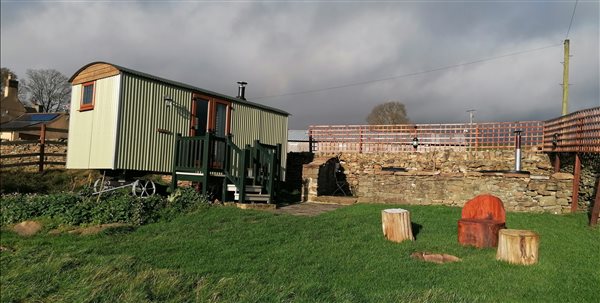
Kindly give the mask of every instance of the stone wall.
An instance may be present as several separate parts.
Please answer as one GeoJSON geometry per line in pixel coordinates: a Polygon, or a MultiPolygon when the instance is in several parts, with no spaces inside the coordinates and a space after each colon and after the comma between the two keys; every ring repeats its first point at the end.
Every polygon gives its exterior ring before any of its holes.
{"type": "Polygon", "coordinates": [[[379,172],[372,174],[366,174],[359,177],[360,188],[357,193],[358,202],[381,203],[417,204],[424,205],[439,204],[457,206],[463,206],[465,202],[480,194],[488,193],[499,197],[504,203],[506,209],[512,211],[521,211],[562,213],[570,211],[572,180],[572,174],[558,173],[551,176],[532,176],[512,174],[486,174],[476,173],[456,174],[428,173],[424,172],[418,173],[397,173],[379,172]]]}
{"type": "Polygon", "coordinates": [[[563,213],[570,209],[573,176],[568,173],[554,174],[548,154],[525,151],[522,158],[522,170],[529,171],[530,175],[516,174],[480,173],[484,170],[514,170],[514,151],[493,151],[459,152],[449,150],[432,152],[361,154],[357,153],[335,154],[317,154],[313,162],[303,166],[303,201],[317,201],[319,170],[329,159],[339,156],[343,167],[345,176],[353,195],[358,196],[358,202],[383,203],[438,204],[461,206],[468,200],[481,193],[489,193],[500,197],[508,210],[519,211],[542,211],[554,213],[563,213]]]}
{"type": "MultiPolygon", "coordinates": [[[[594,199],[596,194],[595,188],[600,178],[600,154],[584,153],[580,154],[581,166],[581,177],[579,191],[579,209],[586,209],[591,207],[591,203],[594,199]]],[[[574,154],[570,153],[561,153],[557,155],[560,157],[560,172],[573,173],[575,160],[574,154]]],[[[554,154],[549,157],[553,158],[554,154]]]]}
{"type": "Polygon", "coordinates": [[[301,191],[303,179],[302,175],[303,169],[303,165],[307,164],[312,162],[314,158],[314,154],[306,152],[288,152],[287,156],[286,167],[286,180],[282,183],[282,188],[290,192],[296,191],[301,191]]]}

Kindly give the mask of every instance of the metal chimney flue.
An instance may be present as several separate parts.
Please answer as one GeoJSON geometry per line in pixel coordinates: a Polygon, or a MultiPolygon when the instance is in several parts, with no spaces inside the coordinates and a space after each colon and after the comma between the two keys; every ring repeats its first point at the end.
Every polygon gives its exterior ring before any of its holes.
{"type": "Polygon", "coordinates": [[[522,131],[520,130],[516,130],[514,131],[515,135],[515,171],[517,171],[517,172],[521,171],[521,141],[522,131]]]}
{"type": "Polygon", "coordinates": [[[246,100],[245,95],[245,86],[249,83],[242,81],[238,81],[240,82],[237,82],[239,86],[238,87],[238,93],[237,98],[242,100],[246,100]]]}

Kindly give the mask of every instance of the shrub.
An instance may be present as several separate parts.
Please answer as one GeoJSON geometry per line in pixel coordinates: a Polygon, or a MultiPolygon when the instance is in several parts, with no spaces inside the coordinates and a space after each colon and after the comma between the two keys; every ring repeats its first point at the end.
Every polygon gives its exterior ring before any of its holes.
{"type": "Polygon", "coordinates": [[[85,190],[81,194],[69,193],[59,193],[44,195],[20,194],[9,194],[0,196],[0,212],[2,225],[11,224],[38,217],[48,217],[60,224],[75,225],[92,223],[96,224],[115,223],[127,223],[135,225],[141,225],[156,222],[163,218],[170,219],[182,213],[196,211],[209,205],[207,198],[190,188],[178,189],[178,190],[166,199],[158,195],[145,198],[132,197],[127,189],[104,193],[99,198],[85,190]]]}
{"type": "Polygon", "coordinates": [[[0,193],[6,194],[9,193],[55,193],[80,189],[91,180],[96,179],[99,172],[83,170],[72,170],[50,169],[41,173],[32,171],[12,170],[7,170],[2,172],[3,175],[10,175],[10,178],[2,178],[0,185],[0,193]]]}
{"type": "Polygon", "coordinates": [[[92,222],[97,224],[112,223],[131,223],[133,205],[136,199],[131,197],[129,194],[122,191],[112,192],[103,194],[102,199],[98,200],[98,198],[93,196],[86,199],[94,201],[94,206],[92,210],[91,217],[92,222]],[[97,199],[98,203],[96,203],[97,199]]]}
{"type": "Polygon", "coordinates": [[[133,214],[132,221],[134,224],[141,225],[156,222],[161,218],[161,210],[165,208],[165,199],[158,195],[154,195],[144,199],[136,198],[136,202],[133,206],[133,214]]]}
{"type": "Polygon", "coordinates": [[[171,194],[167,198],[166,206],[161,212],[161,217],[167,219],[171,219],[180,213],[191,212],[207,207],[210,205],[207,197],[197,192],[191,187],[184,188],[178,188],[171,194]]]}
{"type": "Polygon", "coordinates": [[[21,221],[35,216],[35,210],[31,208],[26,196],[21,194],[12,194],[8,195],[2,195],[0,198],[0,204],[1,222],[3,225],[21,221]]]}

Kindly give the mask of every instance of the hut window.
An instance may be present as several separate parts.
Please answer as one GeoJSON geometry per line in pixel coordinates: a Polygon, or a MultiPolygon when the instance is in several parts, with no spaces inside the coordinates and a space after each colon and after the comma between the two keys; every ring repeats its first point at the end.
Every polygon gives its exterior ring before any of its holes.
{"type": "Polygon", "coordinates": [[[220,103],[216,103],[215,122],[215,133],[217,136],[224,137],[226,136],[227,128],[227,104],[220,103]]]}
{"type": "Polygon", "coordinates": [[[94,90],[95,82],[87,82],[89,83],[84,83],[82,86],[82,94],[80,106],[80,110],[90,110],[94,108],[94,90]]]}

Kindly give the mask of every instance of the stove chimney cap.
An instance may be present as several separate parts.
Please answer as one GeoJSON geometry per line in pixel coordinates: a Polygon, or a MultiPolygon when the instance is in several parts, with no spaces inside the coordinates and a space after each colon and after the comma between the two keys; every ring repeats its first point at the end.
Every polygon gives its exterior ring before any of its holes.
{"type": "Polygon", "coordinates": [[[237,98],[242,100],[246,100],[245,97],[245,87],[248,83],[244,81],[238,81],[238,93],[237,98]]]}

